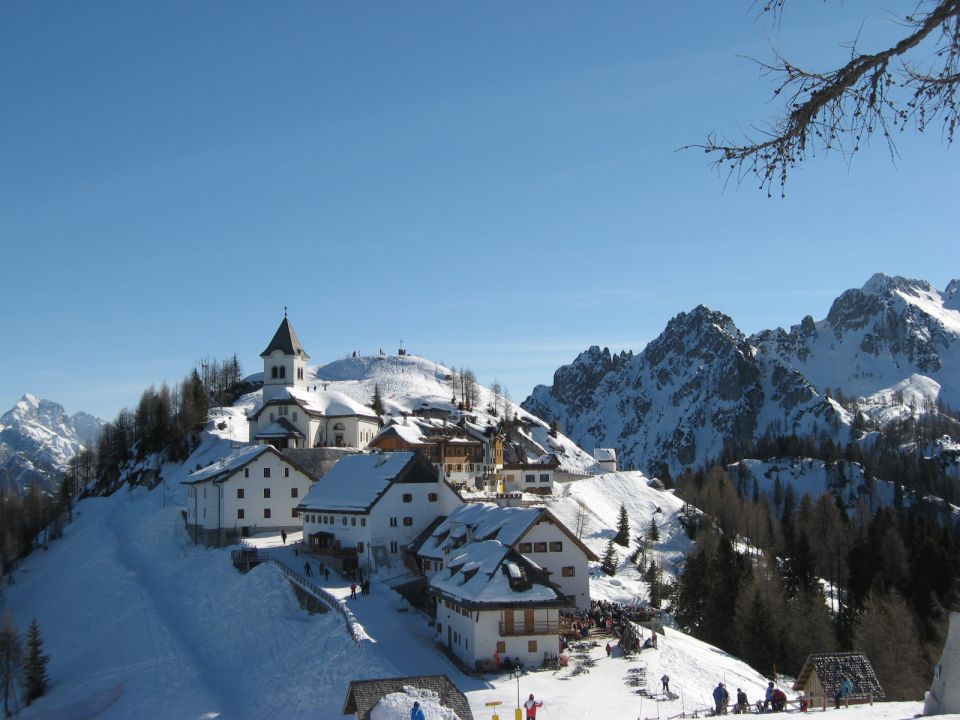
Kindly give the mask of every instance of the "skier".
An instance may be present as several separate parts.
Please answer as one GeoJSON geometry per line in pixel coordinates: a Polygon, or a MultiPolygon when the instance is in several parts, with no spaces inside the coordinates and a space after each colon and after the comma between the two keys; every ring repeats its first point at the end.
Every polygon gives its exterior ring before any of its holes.
{"type": "Polygon", "coordinates": [[[670,679],[668,675],[664,674],[661,679],[662,686],[664,694],[668,696],[670,695],[669,683],[670,679]]]}
{"type": "Polygon", "coordinates": [[[415,701],[413,706],[411,710],[410,720],[425,720],[424,713],[418,701],[415,701]]]}
{"type": "Polygon", "coordinates": [[[724,706],[725,690],[722,682],[717,685],[712,694],[715,704],[715,715],[719,716],[724,706]]]}
{"type": "Polygon", "coordinates": [[[534,699],[533,693],[531,693],[528,699],[524,704],[526,711],[526,716],[527,720],[536,720],[536,716],[537,708],[542,707],[543,703],[534,699]]]}

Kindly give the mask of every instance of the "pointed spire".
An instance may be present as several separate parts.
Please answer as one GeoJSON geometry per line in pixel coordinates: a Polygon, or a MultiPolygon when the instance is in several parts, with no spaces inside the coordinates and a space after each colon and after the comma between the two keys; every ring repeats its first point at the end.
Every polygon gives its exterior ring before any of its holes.
{"type": "Polygon", "coordinates": [[[266,349],[261,353],[261,357],[266,357],[276,350],[279,350],[286,355],[297,355],[302,354],[305,359],[309,357],[303,348],[287,316],[286,307],[284,318],[266,349]]]}

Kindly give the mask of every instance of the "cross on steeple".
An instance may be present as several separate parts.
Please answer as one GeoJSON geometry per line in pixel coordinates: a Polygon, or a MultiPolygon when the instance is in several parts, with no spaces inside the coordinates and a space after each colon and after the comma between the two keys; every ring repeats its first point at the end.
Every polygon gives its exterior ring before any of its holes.
{"type": "Polygon", "coordinates": [[[288,311],[286,304],[284,307],[284,314],[285,320],[287,317],[287,309],[288,311]]]}

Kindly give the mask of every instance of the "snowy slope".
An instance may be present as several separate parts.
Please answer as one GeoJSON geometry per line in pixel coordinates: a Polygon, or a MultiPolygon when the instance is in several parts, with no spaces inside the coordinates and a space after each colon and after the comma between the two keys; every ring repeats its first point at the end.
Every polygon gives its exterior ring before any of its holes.
{"type": "MultiPolygon", "coordinates": [[[[181,466],[164,465],[164,481],[150,492],[142,488],[79,502],[76,520],[46,553],[33,553],[15,573],[15,583],[5,590],[3,607],[21,630],[37,617],[50,658],[50,692],[21,715],[25,718],[208,718],[337,718],[350,679],[443,672],[467,693],[476,717],[486,717],[485,701],[514,698],[516,683],[508,677],[466,678],[433,646],[433,630],[375,575],[372,595],[350,605],[368,640],[355,644],[337,614],[309,615],[299,607],[283,575],[268,563],[243,576],[230,566],[229,551],[192,546],[183,526],[180,482],[195,465],[204,466],[226,455],[235,443],[213,423],[199,450],[181,466]]],[[[582,650],[598,660],[588,671],[573,673],[582,658],[564,670],[529,673],[521,679],[522,690],[546,697],[545,716],[606,717],[626,707],[633,716],[656,711],[652,699],[640,699],[625,680],[631,668],[646,667],[653,678],[668,671],[685,698],[663,703],[664,716],[697,704],[720,676],[759,692],[764,679],[734,658],[670,630],[657,651],[646,651],[639,660],[607,659],[600,646],[582,650]]],[[[627,507],[635,533],[655,515],[663,537],[656,550],[665,559],[679,557],[689,546],[676,520],[682,503],[670,493],[649,488],[640,473],[613,473],[568,484],[564,493],[551,501],[551,510],[571,524],[581,506],[589,510],[591,520],[584,537],[589,546],[601,550],[610,535],[621,504],[627,507]]],[[[626,569],[616,577],[593,580],[593,596],[629,601],[645,594],[638,577],[626,569]]],[[[332,577],[327,589],[344,598],[350,588],[332,577]]]]}
{"type": "Polygon", "coordinates": [[[85,447],[95,442],[103,421],[81,411],[69,417],[61,405],[26,393],[12,408],[0,417],[0,486],[22,491],[30,482],[37,482],[47,490],[54,490],[70,460],[85,447]]]}

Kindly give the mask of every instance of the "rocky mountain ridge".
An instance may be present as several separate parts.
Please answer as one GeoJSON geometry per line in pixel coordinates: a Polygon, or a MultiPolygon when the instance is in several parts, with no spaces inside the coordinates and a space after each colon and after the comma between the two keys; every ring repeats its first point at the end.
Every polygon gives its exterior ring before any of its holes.
{"type": "Polygon", "coordinates": [[[735,451],[762,437],[784,434],[828,436],[839,442],[849,441],[852,418],[830,395],[869,396],[874,408],[900,393],[884,393],[904,381],[933,408],[937,402],[956,407],[960,404],[960,281],[953,280],[942,294],[926,282],[876,274],[860,289],[844,291],[834,302],[826,319],[816,323],[809,315],[789,330],[767,330],[746,338],[729,316],[702,306],[672,318],[663,332],[639,354],[625,353],[615,356],[595,345],[555,372],[553,386],[538,385],[521,406],[537,416],[559,422],[565,433],[583,448],[616,447],[623,465],[656,472],[664,465],[674,472],[718,458],[727,450],[735,451]]]}
{"type": "Polygon", "coordinates": [[[53,491],[72,458],[84,448],[95,442],[104,421],[84,412],[68,415],[62,406],[57,403],[36,397],[28,393],[23,396],[12,408],[0,417],[0,486],[21,492],[33,481],[47,490],[53,491]]]}

